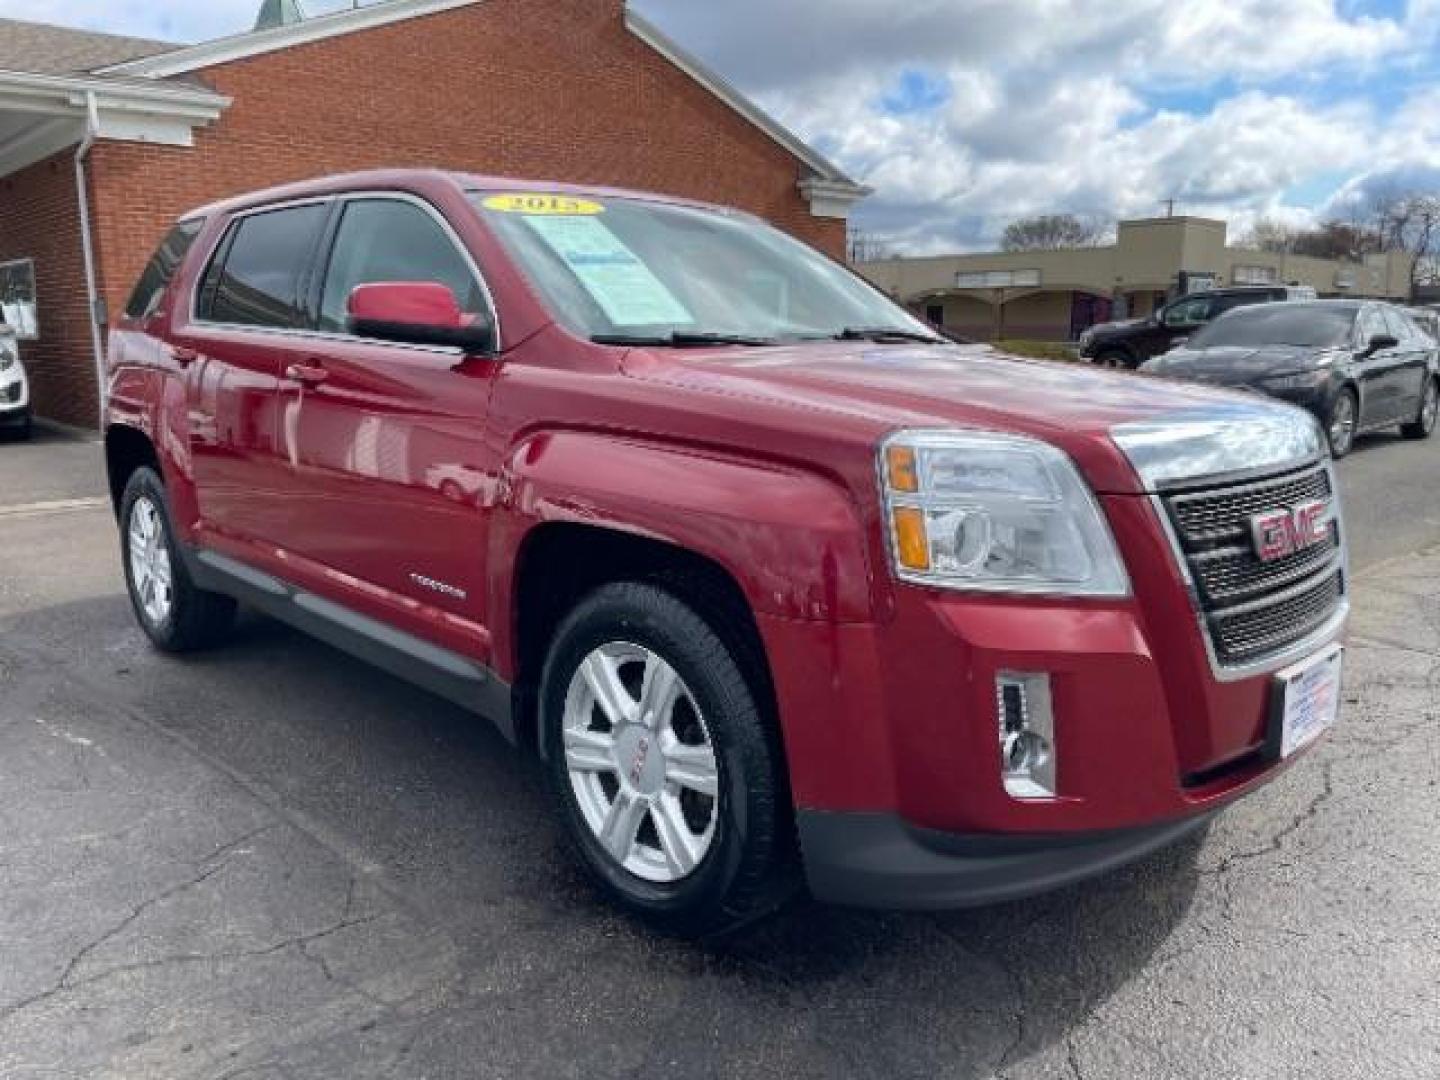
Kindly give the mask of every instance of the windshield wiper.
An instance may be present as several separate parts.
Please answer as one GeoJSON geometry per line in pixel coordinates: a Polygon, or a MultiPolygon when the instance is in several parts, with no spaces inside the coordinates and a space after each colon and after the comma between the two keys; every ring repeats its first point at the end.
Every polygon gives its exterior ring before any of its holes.
{"type": "Polygon", "coordinates": [[[865,341],[875,343],[885,343],[916,342],[930,344],[944,344],[945,340],[937,336],[899,328],[878,326],[880,327],[848,327],[832,337],[836,341],[865,341]]]}
{"type": "Polygon", "coordinates": [[[597,344],[621,346],[686,348],[730,345],[735,346],[760,347],[776,345],[778,341],[773,338],[739,334],[676,331],[666,335],[615,335],[605,334],[593,335],[590,340],[597,344]]]}

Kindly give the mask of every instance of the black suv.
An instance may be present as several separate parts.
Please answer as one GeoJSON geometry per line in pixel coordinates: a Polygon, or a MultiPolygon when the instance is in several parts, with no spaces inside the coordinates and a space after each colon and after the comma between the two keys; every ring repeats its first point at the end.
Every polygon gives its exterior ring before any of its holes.
{"type": "Polygon", "coordinates": [[[1229,288],[1189,294],[1176,299],[1147,318],[1098,324],[1082,333],[1079,342],[1080,356],[1105,366],[1136,369],[1147,360],[1169,350],[1179,339],[1187,337],[1198,328],[1227,311],[1241,306],[1285,300],[1315,300],[1316,294],[1314,288],[1298,286],[1257,286],[1229,288]]]}

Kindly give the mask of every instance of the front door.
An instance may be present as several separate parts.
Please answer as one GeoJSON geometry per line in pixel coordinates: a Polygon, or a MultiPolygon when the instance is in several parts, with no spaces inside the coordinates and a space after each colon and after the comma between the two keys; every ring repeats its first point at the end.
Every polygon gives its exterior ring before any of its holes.
{"type": "MultiPolygon", "coordinates": [[[[1395,346],[1376,350],[1359,361],[1362,404],[1359,423],[1362,428],[1382,426],[1398,419],[1400,411],[1400,379],[1397,373],[1404,363],[1404,341],[1395,346]]],[[[1372,304],[1363,309],[1358,321],[1358,345],[1363,350],[1367,349],[1374,338],[1383,335],[1394,336],[1380,306],[1372,304]]]]}
{"type": "Polygon", "coordinates": [[[278,390],[281,374],[303,351],[301,288],[330,207],[324,201],[248,214],[231,223],[206,267],[192,307],[187,298],[177,298],[170,340],[175,353],[185,365],[191,461],[199,501],[198,513],[205,544],[225,548],[242,558],[255,555],[254,548],[282,545],[288,530],[290,471],[280,454],[278,390]]]}
{"type": "Polygon", "coordinates": [[[485,419],[498,362],[463,358],[457,350],[403,345],[357,338],[346,330],[346,304],[355,286],[381,282],[438,282],[452,289],[464,311],[492,316],[489,297],[472,261],[449,226],[429,204],[401,196],[363,196],[344,201],[324,245],[328,249],[313,289],[319,327],[303,362],[285,373],[282,383],[282,439],[300,491],[291,543],[295,554],[320,573],[334,599],[372,613],[453,650],[472,656],[485,652],[486,528],[497,491],[498,456],[484,444],[485,419]]]}
{"type": "Polygon", "coordinates": [[[1160,310],[1152,335],[1147,335],[1145,356],[1154,356],[1166,352],[1181,338],[1186,338],[1205,324],[1211,317],[1211,311],[1214,301],[1208,295],[1181,299],[1160,310]]]}

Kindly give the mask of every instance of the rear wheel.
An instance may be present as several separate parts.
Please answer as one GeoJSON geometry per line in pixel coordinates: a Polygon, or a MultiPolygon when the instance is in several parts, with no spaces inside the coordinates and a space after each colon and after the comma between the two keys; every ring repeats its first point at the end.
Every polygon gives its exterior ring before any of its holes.
{"type": "Polygon", "coordinates": [[[1327,435],[1332,455],[1336,460],[1345,457],[1353,448],[1358,418],[1358,399],[1353,389],[1347,389],[1341,391],[1332,405],[1326,427],[1327,435]]]}
{"type": "Polygon", "coordinates": [[[1401,426],[1401,432],[1404,437],[1411,439],[1425,439],[1432,435],[1440,418],[1440,379],[1431,378],[1427,383],[1421,402],[1420,410],[1415,421],[1401,426]]]}
{"type": "Polygon", "coordinates": [[[237,605],[233,599],[199,589],[192,581],[178,550],[162,480],[152,468],[140,467],[129,478],[121,501],[121,530],[123,562],[127,588],[137,619],[156,647],[169,652],[185,652],[215,644],[232,626],[237,605]]]}
{"type": "Polygon", "coordinates": [[[557,631],[542,675],[541,712],[550,787],[564,831],[589,874],[620,907],[669,931],[699,936],[724,932],[770,913],[788,897],[796,880],[792,836],[778,740],[762,717],[736,651],[693,609],[669,593],[648,584],[622,583],[602,587],[579,604],[557,631]]]}

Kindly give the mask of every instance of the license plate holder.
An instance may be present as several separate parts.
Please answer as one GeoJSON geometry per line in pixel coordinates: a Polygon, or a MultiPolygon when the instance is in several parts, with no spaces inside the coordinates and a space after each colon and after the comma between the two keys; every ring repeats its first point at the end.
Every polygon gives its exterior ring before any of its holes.
{"type": "Polygon", "coordinates": [[[1281,761],[1289,758],[1313,743],[1338,723],[1341,701],[1344,648],[1338,643],[1324,651],[1279,672],[1274,676],[1271,693],[1271,713],[1266,750],[1272,760],[1281,761]]]}

